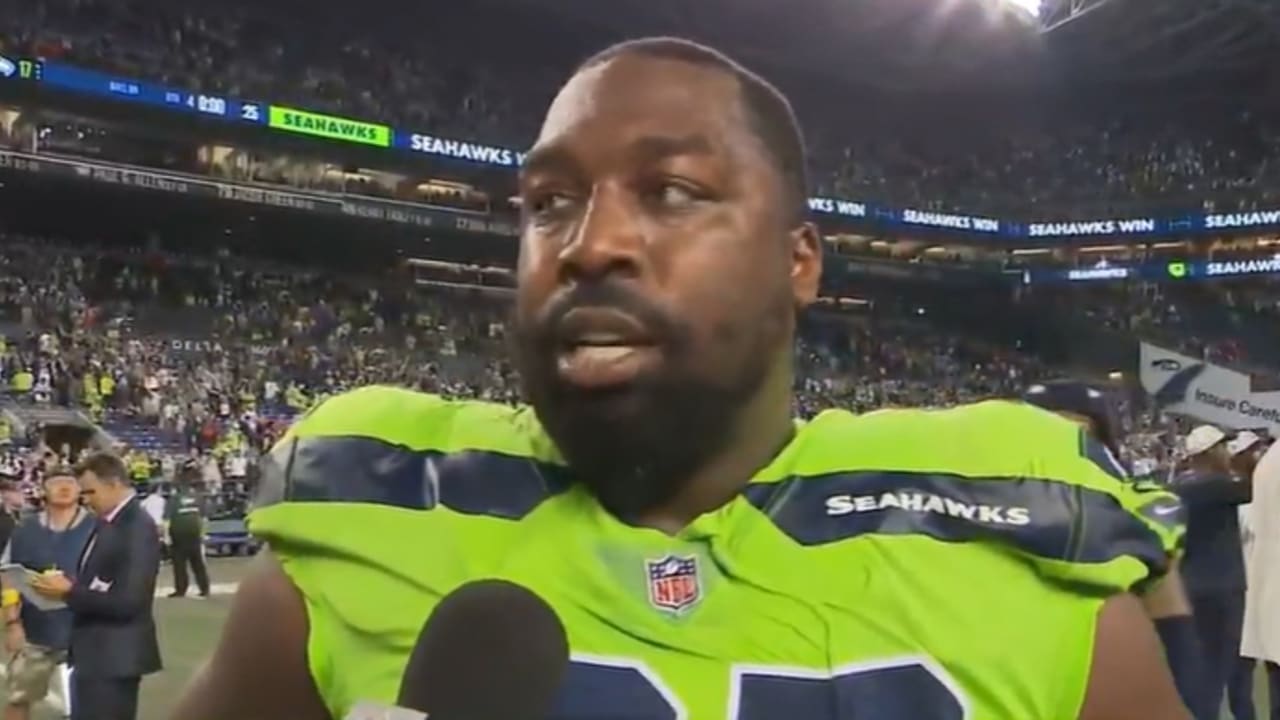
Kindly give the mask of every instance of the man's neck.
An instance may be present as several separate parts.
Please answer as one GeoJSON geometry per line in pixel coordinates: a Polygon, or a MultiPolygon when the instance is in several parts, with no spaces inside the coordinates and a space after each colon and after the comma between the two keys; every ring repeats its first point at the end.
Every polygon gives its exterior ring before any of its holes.
{"type": "Polygon", "coordinates": [[[63,505],[59,506],[49,505],[46,508],[46,514],[50,524],[64,526],[72,521],[76,515],[79,507],[75,505],[63,505]]]}
{"type": "Polygon", "coordinates": [[[740,413],[725,448],[700,469],[671,502],[637,519],[639,524],[672,535],[678,533],[700,516],[730,502],[760,469],[768,465],[786,445],[796,430],[790,409],[792,401],[790,383],[768,383],[759,395],[740,413]]]}
{"type": "Polygon", "coordinates": [[[117,509],[130,497],[131,493],[129,489],[124,488],[112,494],[108,499],[108,508],[106,512],[109,514],[117,509]]]}

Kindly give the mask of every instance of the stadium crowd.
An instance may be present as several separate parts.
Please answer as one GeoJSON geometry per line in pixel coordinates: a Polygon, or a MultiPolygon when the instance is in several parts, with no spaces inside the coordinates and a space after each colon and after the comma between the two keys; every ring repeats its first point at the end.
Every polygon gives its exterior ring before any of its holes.
{"type": "MultiPolygon", "coordinates": [[[[254,460],[297,414],[331,394],[370,383],[400,384],[455,396],[514,402],[520,394],[504,349],[505,299],[493,293],[409,284],[400,272],[368,277],[331,275],[314,268],[282,266],[224,253],[212,256],[62,244],[49,239],[9,235],[0,239],[0,317],[6,339],[0,362],[0,378],[17,407],[73,407],[133,447],[140,458],[137,480],[170,477],[179,462],[199,460],[207,483],[249,479],[254,460]]],[[[1014,397],[1032,383],[1064,372],[1017,348],[979,339],[887,303],[878,311],[853,313],[828,308],[807,315],[797,356],[801,368],[796,393],[797,412],[804,417],[832,406],[864,411],[889,406],[944,406],[990,397],[1014,397]]],[[[1168,464],[1175,426],[1134,396],[1125,410],[1131,459],[1147,469],[1168,464]]]]}
{"type": "MultiPolygon", "coordinates": [[[[72,444],[46,431],[46,422],[78,424],[116,444],[136,484],[168,494],[168,483],[194,468],[215,501],[212,517],[242,516],[261,458],[295,418],[331,395],[369,384],[403,385],[448,396],[516,403],[522,394],[505,346],[509,286],[436,283],[404,266],[373,272],[198,249],[152,242],[142,248],[8,232],[0,227],[0,491],[15,477],[31,493],[47,472],[76,460],[72,444]]],[[[188,0],[37,0],[0,17],[1,53],[49,58],[169,84],[392,123],[444,136],[524,148],[563,66],[528,64],[517,52],[528,39],[485,36],[492,63],[459,62],[482,29],[444,22],[353,38],[340,22],[298,33],[298,16],[272,6],[233,2],[212,11],[188,0]]],[[[1108,105],[1106,114],[1079,107],[1047,133],[1038,119],[1026,116],[998,127],[957,118],[943,139],[932,137],[938,118],[903,107],[874,116],[820,105],[822,94],[789,87],[809,130],[816,193],[924,208],[1017,216],[1028,209],[1066,214],[1246,207],[1277,200],[1280,118],[1220,102],[1213,113],[1172,112],[1169,105],[1108,105]]],[[[882,408],[949,406],[992,397],[1015,398],[1038,382],[1080,372],[1015,332],[974,333],[927,309],[906,291],[877,295],[869,282],[869,301],[851,308],[827,303],[804,315],[796,355],[795,408],[801,418],[835,406],[861,413],[882,408]]],[[[1226,282],[999,287],[1010,309],[1049,323],[1063,317],[1127,343],[1142,337],[1213,362],[1276,374],[1280,369],[1280,293],[1271,279],[1226,282]]],[[[1137,476],[1167,478],[1187,453],[1185,421],[1164,415],[1127,376],[1117,381],[1122,460],[1137,476]]],[[[77,151],[95,128],[69,121],[41,136],[55,150],[77,151]]],[[[1013,326],[989,310],[987,324],[1013,326]]],[[[1227,435],[1219,431],[1211,446],[1226,449],[1227,435]]]]}
{"type": "MultiPolygon", "coordinates": [[[[4,238],[0,308],[9,319],[1,379],[21,401],[82,408],[90,419],[153,444],[155,474],[169,475],[171,453],[196,454],[216,479],[269,444],[289,418],[330,393],[372,382],[408,384],[450,394],[513,401],[519,393],[503,352],[504,305],[487,294],[415,289],[404,277],[353,278],[235,258],[94,250],[11,236],[4,238]]],[[[390,122],[447,137],[524,147],[533,135],[531,123],[571,57],[542,52],[543,66],[516,56],[520,43],[486,42],[513,52],[492,54],[484,64],[458,62],[482,28],[470,13],[426,27],[432,42],[383,26],[374,38],[286,32],[299,16],[275,6],[232,2],[215,13],[192,2],[40,0],[0,17],[1,53],[38,56],[189,88],[390,122]]],[[[1214,113],[1167,112],[1165,104],[1106,105],[1106,114],[1076,107],[1070,123],[1057,116],[1052,132],[1028,114],[999,127],[950,118],[945,142],[931,137],[936,117],[890,104],[874,116],[835,109],[802,87],[787,87],[809,131],[816,192],[934,209],[1015,214],[1030,206],[1069,212],[1123,212],[1122,202],[1219,209],[1270,200],[1267,189],[1280,187],[1272,160],[1280,149],[1280,122],[1262,112],[1219,103],[1214,113]]],[[[798,355],[805,369],[797,388],[798,413],[834,405],[863,410],[890,405],[948,405],[983,397],[1014,395],[1027,384],[1062,372],[1019,349],[943,327],[887,302],[868,318],[825,312],[810,318],[798,355]]],[[[1268,279],[1216,285],[1029,288],[1016,297],[1060,314],[1070,312],[1123,336],[1151,337],[1213,362],[1280,369],[1280,351],[1265,333],[1240,334],[1246,322],[1276,326],[1280,294],[1268,279]]],[[[1131,458],[1144,468],[1168,465],[1176,427],[1133,394],[1125,398],[1131,458]]],[[[92,125],[45,130],[69,135],[69,151],[82,147],[92,125]]]]}
{"type": "MultiPolygon", "coordinates": [[[[513,401],[519,393],[503,354],[504,304],[487,294],[421,290],[403,277],[355,278],[231,257],[95,250],[8,235],[0,265],[0,309],[9,319],[1,379],[21,401],[81,407],[92,420],[155,444],[146,452],[208,455],[206,477],[217,478],[269,444],[289,418],[329,394],[371,382],[408,384],[450,394],[513,401]]],[[[215,12],[190,2],[39,0],[0,17],[1,53],[38,56],[191,88],[388,122],[443,136],[524,148],[534,133],[531,123],[571,57],[539,52],[549,63],[537,66],[518,56],[519,43],[486,42],[511,53],[493,53],[484,64],[458,61],[481,30],[470,15],[413,29],[377,28],[377,38],[287,32],[299,15],[261,4],[231,3],[215,12]]],[[[936,209],[1013,213],[1031,206],[1063,212],[1122,212],[1122,202],[1206,208],[1265,202],[1279,185],[1272,160],[1280,149],[1280,123],[1263,112],[1220,104],[1213,113],[1170,112],[1161,103],[1106,105],[1106,114],[1076,108],[1071,122],[1055,121],[1053,133],[1028,116],[997,127],[950,118],[945,143],[930,136],[937,118],[902,107],[875,114],[838,111],[802,87],[787,87],[809,131],[816,192],[936,209]]],[[[1030,382],[1064,372],[1017,348],[971,337],[886,302],[868,318],[823,311],[810,318],[798,353],[804,368],[796,395],[801,415],[832,405],[864,410],[889,405],[947,405],[982,397],[1015,395],[1030,382]]],[[[1121,335],[1151,337],[1216,362],[1280,369],[1280,351],[1264,333],[1240,334],[1245,323],[1276,325],[1280,294],[1268,279],[1216,285],[1030,288],[1017,301],[1077,315],[1121,335]]],[[[1134,395],[1125,398],[1130,454],[1143,468],[1168,465],[1176,427],[1134,395]]]]}
{"type": "MultiPolygon", "coordinates": [[[[531,37],[519,33],[520,23],[483,23],[459,8],[431,7],[429,22],[413,22],[407,17],[379,24],[374,37],[352,36],[352,26],[291,10],[288,4],[222,3],[215,11],[200,3],[151,0],[42,0],[20,4],[0,19],[0,52],[43,57],[194,90],[219,93],[379,121],[437,136],[519,148],[529,145],[542,109],[578,46],[572,39],[543,37],[533,64],[528,61],[531,37]],[[490,49],[485,63],[474,63],[468,51],[479,43],[490,49]],[[302,33],[296,25],[309,17],[316,21],[302,33]]],[[[1021,216],[1029,211],[1106,216],[1137,211],[1249,208],[1275,199],[1280,182],[1280,118],[1229,99],[1164,100],[1144,96],[1141,101],[1102,97],[1092,104],[1022,103],[999,124],[950,106],[943,112],[868,95],[844,108],[830,102],[828,90],[783,80],[808,131],[816,193],[920,208],[1021,216]],[[863,112],[864,102],[874,102],[877,113],[863,112]]]]}

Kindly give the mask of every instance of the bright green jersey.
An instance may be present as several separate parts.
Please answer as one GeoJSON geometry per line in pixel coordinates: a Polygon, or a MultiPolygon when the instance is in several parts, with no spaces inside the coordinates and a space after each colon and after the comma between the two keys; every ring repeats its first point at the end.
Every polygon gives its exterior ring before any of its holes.
{"type": "Polygon", "coordinates": [[[1171,556],[1181,555],[1186,532],[1186,515],[1181,498],[1161,484],[1147,480],[1136,480],[1131,485],[1131,491],[1137,495],[1132,504],[1152,525],[1157,532],[1166,551],[1171,556]]]}
{"type": "Polygon", "coordinates": [[[368,388],[333,398],[299,421],[265,463],[264,504],[250,515],[250,530],[269,543],[305,599],[310,627],[308,654],[314,681],[338,718],[358,699],[392,701],[414,639],[437,600],[466,581],[495,577],[524,584],[547,600],[565,624],[574,656],[553,720],[743,720],[869,718],[880,720],[1067,720],[1077,717],[1087,683],[1097,612],[1105,599],[1161,571],[1165,558],[1157,526],[1139,511],[1137,500],[1073,423],[1021,403],[991,402],[944,411],[891,410],[860,416],[832,410],[801,426],[788,446],[726,505],[697,519],[677,536],[625,525],[607,513],[568,475],[531,411],[386,388],[368,388]]]}

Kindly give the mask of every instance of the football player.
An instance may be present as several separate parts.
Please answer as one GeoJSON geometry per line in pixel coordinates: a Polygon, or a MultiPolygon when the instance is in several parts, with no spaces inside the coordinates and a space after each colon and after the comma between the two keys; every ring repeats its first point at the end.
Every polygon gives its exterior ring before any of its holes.
{"type": "Polygon", "coordinates": [[[516,359],[530,407],[514,408],[375,386],[332,398],[297,423],[270,456],[250,528],[271,547],[240,587],[218,648],[173,714],[182,720],[319,720],[341,716],[359,699],[392,701],[417,632],[436,601],[465,582],[493,576],[523,584],[547,600],[566,626],[573,657],[551,718],[891,720],[1186,720],[1156,635],[1132,591],[1162,573],[1168,560],[1159,533],[1073,424],[1020,402],[991,402],[945,411],[891,410],[859,417],[833,409],[804,424],[791,418],[796,313],[816,300],[822,263],[820,235],[807,220],[804,146],[789,103],[775,88],[721,53],[681,39],[624,42],[588,60],[559,91],[519,175],[522,227],[515,315],[516,359]]]}

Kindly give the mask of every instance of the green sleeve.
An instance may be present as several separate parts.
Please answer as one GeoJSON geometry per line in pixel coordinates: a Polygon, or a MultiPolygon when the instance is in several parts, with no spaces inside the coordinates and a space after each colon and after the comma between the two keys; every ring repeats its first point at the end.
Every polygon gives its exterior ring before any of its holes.
{"type": "MultiPolygon", "coordinates": [[[[312,677],[335,717],[344,716],[347,696],[393,700],[405,657],[411,649],[422,618],[389,635],[368,632],[367,628],[385,627],[388,619],[441,596],[475,572],[478,552],[517,525],[502,518],[478,517],[454,510],[438,500],[439,487],[450,483],[432,475],[440,457],[454,454],[462,463],[477,455],[499,456],[535,475],[540,462],[549,459],[551,445],[532,423],[532,413],[490,403],[451,400],[397,388],[369,387],[332,397],[302,416],[263,459],[247,529],[268,546],[302,595],[309,621],[308,659],[312,677]],[[358,673],[339,672],[336,658],[353,654],[384,657],[394,647],[394,665],[363,664],[358,673]],[[435,548],[431,552],[406,552],[405,538],[415,538],[416,547],[435,548]],[[379,582],[378,592],[367,589],[379,582]],[[386,577],[398,582],[381,584],[386,577]]],[[[466,472],[464,480],[506,480],[501,474],[490,477],[466,472]]]]}
{"type": "MultiPolygon", "coordinates": [[[[1032,566],[1045,580],[1103,597],[1129,590],[1165,573],[1169,562],[1163,527],[1146,516],[1121,467],[1100,444],[1085,437],[1077,425],[1051,413],[1021,402],[991,401],[944,410],[885,410],[842,421],[838,412],[828,420],[825,413],[806,426],[803,454],[792,449],[793,462],[776,462],[758,476],[758,482],[782,480],[786,474],[823,478],[845,475],[863,479],[849,488],[856,495],[866,494],[859,489],[878,482],[877,493],[891,480],[918,497],[940,496],[938,507],[900,515],[903,523],[886,532],[921,532],[950,543],[976,541],[1011,552],[1032,566]],[[977,507],[1006,509],[1012,514],[984,518],[977,507]],[[946,516],[935,520],[922,519],[926,515],[946,516]]],[[[835,516],[846,516],[838,501],[835,516]]]]}
{"type": "Polygon", "coordinates": [[[1168,571],[1171,545],[1177,542],[1168,527],[1149,511],[1148,499],[1134,489],[1133,483],[1111,453],[1099,442],[1072,423],[1047,412],[1032,408],[1043,417],[1036,420],[1034,431],[1023,436],[1030,441],[1044,439],[1028,444],[1030,472],[1043,476],[1057,478],[1073,487],[1077,555],[1054,572],[1056,576],[1071,582],[1082,581],[1115,591],[1127,591],[1139,588],[1161,577],[1168,571]],[[1099,549],[1106,549],[1105,559],[1099,549]]]}
{"type": "Polygon", "coordinates": [[[1159,535],[1165,551],[1171,556],[1175,556],[1182,552],[1186,531],[1186,510],[1180,497],[1157,483],[1145,481],[1138,481],[1131,484],[1130,491],[1133,495],[1132,507],[1152,528],[1159,535]]]}

